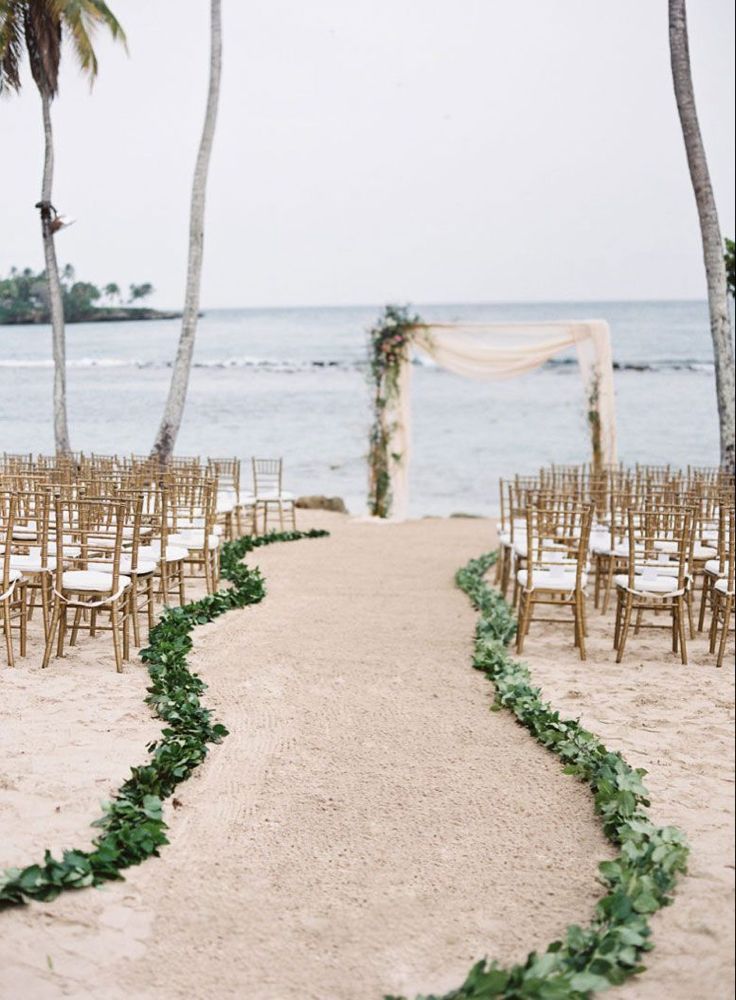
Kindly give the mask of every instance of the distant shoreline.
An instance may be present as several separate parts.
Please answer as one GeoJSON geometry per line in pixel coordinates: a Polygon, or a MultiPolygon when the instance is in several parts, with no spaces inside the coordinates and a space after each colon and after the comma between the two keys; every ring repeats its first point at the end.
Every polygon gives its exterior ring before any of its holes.
{"type": "MultiPolygon", "coordinates": [[[[95,309],[79,318],[65,320],[66,325],[103,322],[116,322],[179,319],[182,317],[182,313],[173,311],[163,311],[145,307],[112,307],[95,309]]],[[[0,326],[33,325],[50,325],[50,319],[49,315],[35,313],[0,318],[0,326]]]]}

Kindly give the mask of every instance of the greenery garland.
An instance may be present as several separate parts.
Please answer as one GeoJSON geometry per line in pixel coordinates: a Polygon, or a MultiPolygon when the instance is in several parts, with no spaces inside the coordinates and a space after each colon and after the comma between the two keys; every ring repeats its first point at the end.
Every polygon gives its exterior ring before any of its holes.
{"type": "Polygon", "coordinates": [[[403,365],[408,362],[414,328],[422,322],[419,316],[409,314],[408,308],[388,305],[377,324],[369,331],[369,377],[373,393],[373,419],[369,439],[369,486],[368,505],[370,514],[383,518],[390,517],[392,504],[391,485],[391,465],[400,462],[402,457],[393,444],[396,425],[391,416],[392,405],[398,400],[400,374],[403,365]]]}
{"type": "MultiPolygon", "coordinates": [[[[532,686],[528,667],[512,659],[507,648],[517,628],[507,602],[485,582],[485,575],[496,560],[496,552],[475,559],[457,573],[456,582],[479,612],[473,663],[496,687],[495,709],[508,708],[540,743],[560,756],[565,763],[565,772],[588,782],[595,793],[595,809],[602,818],[605,834],[621,850],[618,858],[599,864],[600,879],[608,890],[597,906],[592,923],[586,928],[570,925],[563,940],[551,943],[543,954],[531,953],[524,964],[503,968],[495,962],[478,961],[460,988],[442,996],[420,997],[416,1000],[522,1000],[578,1000],[620,984],[643,969],[641,958],[651,947],[648,916],[670,903],[678,873],[685,872],[688,850],[683,832],[673,827],[656,827],[645,814],[649,801],[642,779],[646,771],[629,767],[620,754],[611,752],[577,721],[565,719],[540,697],[540,690],[532,686]]],[[[406,1000],[395,996],[384,1000],[406,1000]]]]}
{"type": "Polygon", "coordinates": [[[230,580],[233,586],[180,607],[166,608],[150,634],[150,645],[139,654],[147,664],[151,682],[146,701],[166,724],[160,738],[147,746],[151,756],[146,765],[132,768],[130,776],[104,810],[104,815],[93,824],[101,830],[90,851],[66,850],[59,861],[46,850],[43,863],[20,869],[8,869],[0,878],[0,909],[32,900],[51,901],[64,891],[121,879],[120,871],[144,861],[167,843],[161,803],[206,758],[209,743],[219,743],[227,733],[226,727],[212,721],[211,712],[199,700],[207,685],[188,668],[187,657],[192,647],[191,631],[198,625],[206,623],[232,609],[260,602],[265,595],[264,581],[258,569],[250,569],[239,561],[252,549],[280,541],[324,537],[327,531],[313,530],[306,532],[285,532],[256,537],[246,536],[222,546],[222,576],[230,580]]]}

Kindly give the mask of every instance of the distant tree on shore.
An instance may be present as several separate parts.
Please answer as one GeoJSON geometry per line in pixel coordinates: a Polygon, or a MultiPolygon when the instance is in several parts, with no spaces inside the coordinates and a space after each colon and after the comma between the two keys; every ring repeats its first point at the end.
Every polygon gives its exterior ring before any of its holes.
{"type": "Polygon", "coordinates": [[[669,29],[671,64],[675,95],[699,218],[707,283],[710,322],[714,353],[717,401],[719,413],[721,464],[733,471],[736,461],[734,380],[734,355],[728,298],[728,282],[718,215],[696,108],[691,70],[685,0],[669,0],[669,29]]]}
{"type": "Polygon", "coordinates": [[[727,275],[728,290],[732,297],[736,298],[736,244],[733,239],[725,238],[725,251],[724,258],[727,275]]]}
{"type": "MultiPolygon", "coordinates": [[[[6,279],[0,279],[0,323],[42,323],[51,321],[51,314],[48,291],[49,286],[45,270],[35,274],[29,267],[20,271],[13,267],[6,279]]],[[[98,303],[103,297],[110,301],[114,299],[120,300],[120,287],[115,283],[108,283],[102,290],[92,283],[75,280],[75,269],[67,263],[61,271],[59,279],[64,320],[70,323],[104,317],[98,303]]],[[[139,292],[131,297],[131,301],[141,301],[154,290],[150,282],[130,286],[139,292]]]]}
{"type": "Polygon", "coordinates": [[[221,0],[210,0],[210,61],[208,94],[204,125],[195,167],[191,196],[188,262],[185,301],[181,332],[168,395],[163,415],[152,450],[152,455],[163,465],[172,456],[181,424],[191,367],[199,310],[203,249],[205,205],[207,180],[218,110],[222,63],[221,0]]]}
{"type": "Polygon", "coordinates": [[[138,301],[142,301],[154,292],[154,287],[150,282],[137,285],[132,283],[129,287],[129,297],[128,302],[131,303],[138,301]]]}
{"type": "Polygon", "coordinates": [[[54,371],[53,411],[56,453],[62,454],[70,452],[66,400],[65,338],[62,294],[55,249],[54,235],[63,224],[52,203],[54,151],[50,103],[58,93],[59,71],[63,36],[68,38],[83,73],[93,81],[97,74],[98,64],[91,37],[97,27],[102,25],[108,28],[113,38],[125,41],[123,30],[104,0],[0,0],[0,92],[21,89],[20,73],[24,50],[28,55],[31,73],[41,98],[45,146],[41,199],[37,204],[40,214],[52,328],[54,371]]]}
{"type": "Polygon", "coordinates": [[[113,282],[108,284],[103,288],[104,295],[108,303],[119,302],[121,298],[121,290],[118,284],[113,282]]]}

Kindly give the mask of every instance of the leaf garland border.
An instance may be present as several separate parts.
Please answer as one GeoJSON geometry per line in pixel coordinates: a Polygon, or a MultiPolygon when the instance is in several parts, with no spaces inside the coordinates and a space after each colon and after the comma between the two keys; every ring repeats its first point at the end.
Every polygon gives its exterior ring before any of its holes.
{"type": "MultiPolygon", "coordinates": [[[[648,917],[671,902],[678,874],[686,872],[688,849],[684,834],[677,827],[655,827],[644,810],[651,804],[642,781],[646,771],[631,767],[620,754],[609,751],[593,733],[583,728],[578,720],[562,719],[559,712],[540,698],[540,689],[532,686],[529,668],[511,657],[507,647],[516,633],[516,622],[505,599],[485,581],[485,575],[496,561],[497,552],[491,552],[471,561],[456,574],[456,583],[480,614],[476,629],[473,667],[485,673],[496,689],[495,709],[508,708],[542,745],[558,755],[565,764],[565,772],[589,783],[595,795],[595,810],[602,818],[604,833],[620,850],[619,857],[599,864],[600,879],[607,891],[598,904],[589,927],[568,926],[564,939],[552,942],[543,954],[531,953],[525,963],[504,968],[494,961],[483,960],[474,965],[461,987],[441,996],[419,996],[415,1000],[580,1000],[620,984],[644,969],[640,960],[652,947],[648,917]]],[[[383,1000],[407,1000],[388,996],[383,1000]]]]}
{"type": "Polygon", "coordinates": [[[267,593],[259,569],[250,569],[239,561],[255,548],[278,542],[328,536],[329,532],[315,529],[305,532],[292,531],[245,537],[223,544],[221,562],[222,575],[233,585],[181,607],[166,607],[149,635],[149,646],[139,654],[147,666],[151,681],[146,702],[166,724],[159,739],[147,745],[151,757],[145,765],[131,768],[131,774],[104,809],[104,815],[92,824],[101,830],[90,851],[66,850],[58,860],[47,850],[42,864],[33,864],[22,869],[8,868],[0,877],[0,909],[36,900],[49,902],[65,891],[122,879],[121,871],[158,854],[159,848],[168,843],[162,812],[162,801],[204,761],[210,743],[219,743],[228,734],[225,726],[212,722],[212,713],[199,699],[208,686],[188,668],[187,657],[193,645],[190,634],[196,626],[213,620],[229,610],[260,602],[267,593]]]}

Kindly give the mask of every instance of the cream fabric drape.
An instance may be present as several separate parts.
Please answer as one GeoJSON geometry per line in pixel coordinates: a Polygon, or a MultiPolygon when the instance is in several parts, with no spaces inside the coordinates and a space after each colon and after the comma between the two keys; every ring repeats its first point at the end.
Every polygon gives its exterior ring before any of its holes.
{"type": "MultiPolygon", "coordinates": [[[[428,324],[414,328],[414,345],[442,367],[459,375],[478,380],[493,380],[510,378],[535,369],[560,352],[575,344],[589,409],[597,413],[600,436],[600,459],[603,464],[616,463],[616,446],[613,371],[609,328],[605,320],[544,322],[531,324],[428,324]]],[[[393,519],[405,520],[408,510],[408,475],[411,447],[411,363],[402,366],[399,396],[392,419],[394,427],[393,448],[395,455],[390,464],[393,519]]]]}

